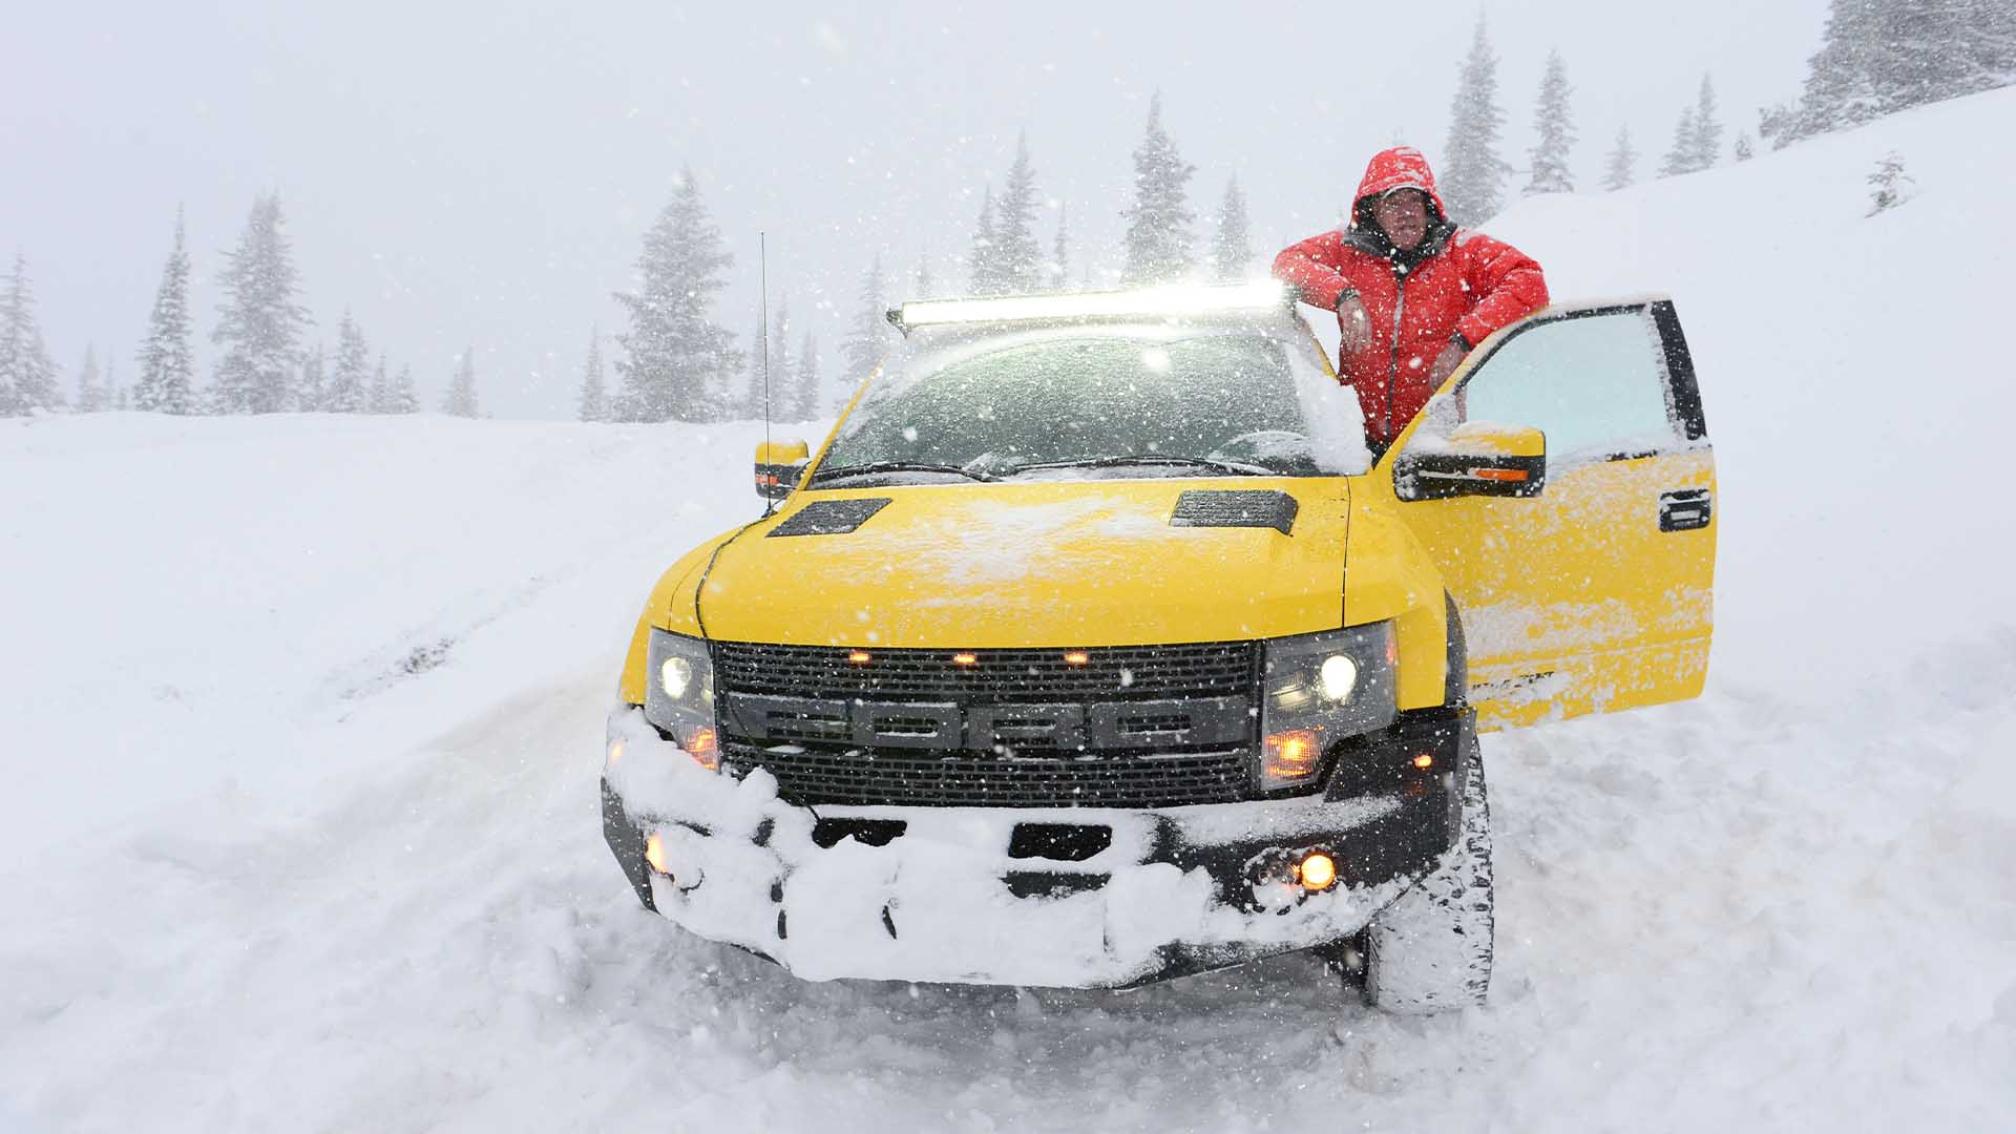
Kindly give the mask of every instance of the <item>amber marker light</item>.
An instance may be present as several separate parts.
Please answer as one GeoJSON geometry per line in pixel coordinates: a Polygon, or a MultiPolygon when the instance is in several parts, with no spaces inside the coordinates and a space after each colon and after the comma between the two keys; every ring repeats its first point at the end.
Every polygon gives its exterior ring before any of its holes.
{"type": "Polygon", "coordinates": [[[620,763],[625,752],[626,745],[624,739],[618,738],[609,743],[607,757],[609,765],[613,766],[620,763]]]}
{"type": "Polygon", "coordinates": [[[654,833],[647,837],[645,852],[645,858],[652,870],[660,874],[669,876],[670,872],[666,867],[663,846],[661,836],[654,833]]]}
{"type": "Polygon", "coordinates": [[[976,654],[968,652],[960,652],[953,655],[952,660],[955,665],[969,667],[977,665],[979,660],[976,654]]]}
{"type": "Polygon", "coordinates": [[[847,661],[853,665],[866,665],[872,661],[872,656],[869,652],[860,650],[851,650],[847,656],[847,661]]]}
{"type": "Polygon", "coordinates": [[[1509,468],[1476,468],[1471,470],[1471,475],[1476,479],[1503,482],[1523,482],[1529,479],[1528,470],[1509,468]]]}
{"type": "Polygon", "coordinates": [[[1316,772],[1320,755],[1319,737],[1312,730],[1295,730],[1266,737],[1262,772],[1271,780],[1281,782],[1293,782],[1305,779],[1316,772]]]}
{"type": "Polygon", "coordinates": [[[1090,659],[1088,651],[1068,651],[1063,654],[1063,659],[1066,664],[1072,666],[1084,666],[1089,664],[1090,659]]]}
{"type": "Polygon", "coordinates": [[[1328,854],[1318,850],[1305,856],[1299,866],[1298,875],[1302,886],[1311,892],[1326,890],[1332,887],[1337,879],[1336,861],[1328,854]]]}
{"type": "Polygon", "coordinates": [[[709,771],[716,771],[719,767],[719,748],[716,730],[710,727],[703,727],[694,732],[691,738],[683,747],[700,766],[709,771]]]}
{"type": "Polygon", "coordinates": [[[1414,766],[1418,769],[1426,770],[1432,767],[1434,763],[1434,756],[1425,753],[1414,756],[1412,762],[1414,766]]]}

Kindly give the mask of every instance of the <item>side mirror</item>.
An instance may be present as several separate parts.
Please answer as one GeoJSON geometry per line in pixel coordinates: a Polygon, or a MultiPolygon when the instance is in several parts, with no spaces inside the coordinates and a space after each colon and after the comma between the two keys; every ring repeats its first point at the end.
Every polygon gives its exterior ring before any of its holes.
{"type": "Polygon", "coordinates": [[[776,500],[788,496],[798,483],[809,457],[809,447],[803,439],[785,438],[772,442],[762,442],[757,445],[755,457],[755,481],[758,494],[767,499],[776,500]]]}
{"type": "Polygon", "coordinates": [[[1543,492],[1546,470],[1544,433],[1536,428],[1483,422],[1467,422],[1455,427],[1445,438],[1417,433],[1394,467],[1396,493],[1403,500],[1428,500],[1467,496],[1534,497],[1543,492]]]}

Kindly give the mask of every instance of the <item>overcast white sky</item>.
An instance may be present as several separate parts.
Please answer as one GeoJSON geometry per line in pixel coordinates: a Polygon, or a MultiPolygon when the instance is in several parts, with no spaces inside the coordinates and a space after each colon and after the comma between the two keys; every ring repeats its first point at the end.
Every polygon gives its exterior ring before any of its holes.
{"type": "Polygon", "coordinates": [[[570,416],[590,327],[622,328],[610,291],[630,287],[640,237],[689,163],[737,258],[721,321],[744,337],[755,321],[757,229],[770,232],[772,292],[819,335],[829,368],[862,273],[875,253],[907,276],[926,253],[939,280],[959,280],[982,185],[1001,178],[1025,130],[1044,194],[1069,206],[1073,259],[1111,270],[1149,94],[1162,90],[1167,128],[1197,170],[1192,202],[1208,215],[1235,173],[1246,191],[1262,251],[1332,224],[1371,151],[1401,139],[1438,158],[1457,70],[1480,9],[1499,55],[1506,159],[1523,165],[1534,95],[1548,47],[1562,50],[1576,91],[1578,181],[1592,186],[1619,125],[1630,126],[1648,176],[1704,72],[1712,72],[1730,131],[1755,125],[1755,107],[1793,97],[1819,36],[1828,0],[1706,0],[1658,6],[1603,0],[1486,0],[1481,5],[1104,2],[953,5],[894,0],[861,5],[383,0],[75,4],[19,0],[0,59],[0,249],[27,254],[47,338],[69,381],[89,342],[129,381],[179,203],[187,205],[206,381],[219,268],[257,191],[281,192],[318,337],[328,342],[346,305],[395,365],[410,363],[431,406],[464,345],[475,346],[485,410],[500,416],[570,416]]]}

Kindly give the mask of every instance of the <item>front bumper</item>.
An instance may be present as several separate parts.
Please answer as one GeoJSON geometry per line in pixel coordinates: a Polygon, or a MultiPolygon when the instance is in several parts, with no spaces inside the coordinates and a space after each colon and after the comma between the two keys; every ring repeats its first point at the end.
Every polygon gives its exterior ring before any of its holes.
{"type": "Polygon", "coordinates": [[[1364,741],[1360,750],[1434,751],[1436,773],[1342,798],[1336,784],[1327,796],[1145,810],[1086,808],[797,807],[777,798],[774,778],[759,770],[738,780],[704,770],[629,707],[612,714],[602,792],[606,841],[644,904],[698,935],[749,949],[808,979],[854,978],[1034,986],[1127,987],[1334,942],[1356,933],[1435,864],[1461,828],[1460,797],[1469,715],[1409,720],[1364,741]],[[1327,850],[1339,863],[1339,884],[1324,893],[1307,893],[1268,866],[1312,849],[1327,850]],[[647,863],[646,846],[656,837],[660,870],[647,863]]]}

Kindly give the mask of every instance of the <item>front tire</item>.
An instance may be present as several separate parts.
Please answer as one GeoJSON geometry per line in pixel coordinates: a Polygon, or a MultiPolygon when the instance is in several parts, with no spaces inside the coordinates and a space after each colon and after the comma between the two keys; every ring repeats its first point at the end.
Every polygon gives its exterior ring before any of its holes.
{"type": "Polygon", "coordinates": [[[1388,1012],[1426,1015],[1485,1003],[1492,971],[1494,903],[1488,799],[1479,748],[1473,734],[1467,754],[1463,801],[1463,825],[1457,844],[1443,856],[1436,869],[1379,914],[1364,934],[1363,994],[1367,1003],[1388,1012]]]}

